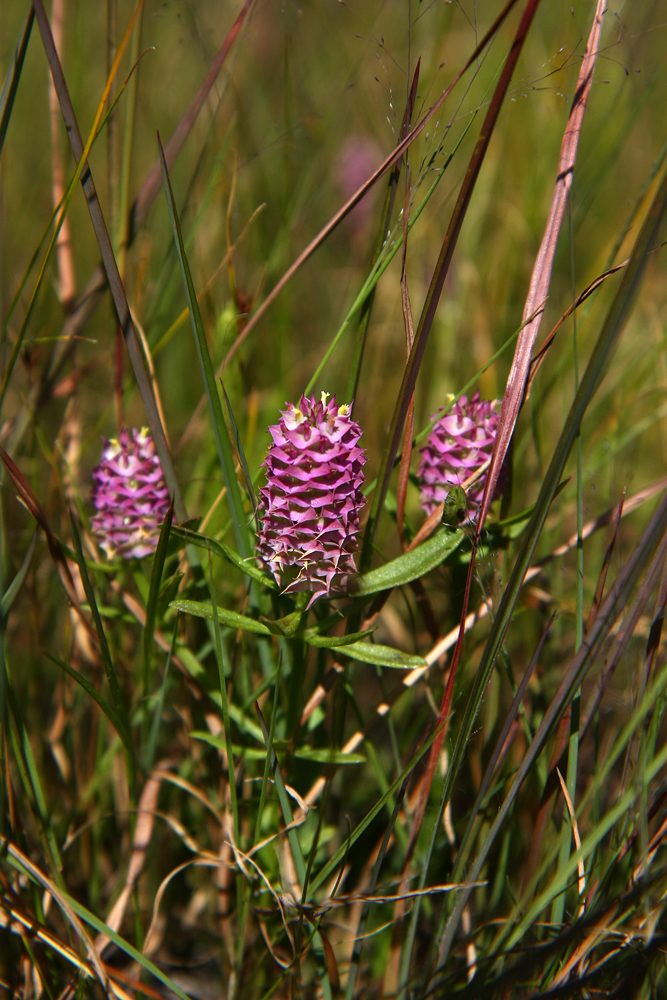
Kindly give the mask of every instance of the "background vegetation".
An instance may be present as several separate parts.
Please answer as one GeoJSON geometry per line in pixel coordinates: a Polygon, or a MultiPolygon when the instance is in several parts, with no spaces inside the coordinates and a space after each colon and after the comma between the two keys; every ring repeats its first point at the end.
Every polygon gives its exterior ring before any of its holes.
{"type": "MultiPolygon", "coordinates": [[[[540,339],[600,274],[649,249],[638,293],[611,274],[560,328],[519,416],[511,448],[512,490],[492,511],[480,544],[469,610],[490,607],[467,632],[428,801],[428,767],[461,614],[473,532],[414,583],[394,588],[373,620],[373,643],[398,649],[399,670],[308,643],[282,626],[253,630],[184,613],[186,599],[273,623],[296,607],[239,569],[234,551],[188,545],[175,528],[156,560],[107,562],[90,531],[90,484],[104,438],[148,420],[121,334],[40,34],[26,3],[13,0],[0,8],[0,64],[8,82],[0,106],[0,305],[3,364],[1,442],[10,458],[2,495],[0,990],[27,998],[78,994],[226,996],[665,996],[665,766],[663,614],[667,596],[664,491],[667,448],[664,249],[659,228],[642,250],[642,224],[664,209],[665,4],[618,4],[607,9],[540,339]],[[620,307],[628,310],[562,476],[551,463],[593,347],[620,307]],[[539,569],[507,606],[500,603],[521,552],[539,569]],[[58,245],[48,254],[56,203],[69,199],[58,245]],[[549,516],[515,518],[543,496],[549,516]]],[[[252,317],[299,254],[396,146],[419,60],[412,124],[421,121],[502,11],[496,2],[156,2],[54,0],[50,15],[83,145],[91,131],[90,168],[163,419],[189,527],[234,550],[252,514],[240,457],[257,487],[277,410],[308,388],[350,402],[363,431],[369,497],[381,464],[406,362],[399,247],[363,308],[344,323],[372,268],[386,207],[389,171],[326,238],[254,324],[252,317]],[[158,154],[157,132],[165,146],[177,216],[213,369],[223,364],[229,406],[217,430],[234,442],[242,510],[229,497],[208,407],[158,154]],[[224,57],[194,109],[191,104],[221,51],[224,57]]],[[[589,0],[539,4],[486,151],[419,371],[414,402],[415,436],[427,428],[432,414],[463,390],[502,399],[532,271],[551,203],[560,149],[594,12],[589,0]]],[[[411,222],[404,267],[416,326],[449,220],[524,7],[517,4],[402,161],[383,259],[402,240],[404,204],[411,222]]],[[[400,572],[396,471],[380,513],[372,566],[400,572]]],[[[406,498],[405,545],[422,524],[415,454],[406,498]]],[[[301,624],[326,634],[325,607],[301,624]]],[[[370,598],[348,618],[351,633],[362,626],[370,598]]]]}

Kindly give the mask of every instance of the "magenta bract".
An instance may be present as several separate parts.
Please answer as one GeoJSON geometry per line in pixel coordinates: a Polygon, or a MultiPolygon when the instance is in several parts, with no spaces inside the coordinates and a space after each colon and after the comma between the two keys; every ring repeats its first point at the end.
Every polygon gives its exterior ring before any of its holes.
{"type": "MultiPolygon", "coordinates": [[[[497,432],[500,401],[482,400],[477,392],[469,401],[465,394],[449,409],[441,408],[438,412],[446,413],[435,424],[421,453],[418,473],[421,484],[421,506],[429,516],[445,498],[452,487],[461,484],[478,470],[491,456],[497,432]]],[[[468,491],[468,503],[472,513],[482,500],[486,478],[486,473],[468,491]]],[[[496,490],[496,496],[500,495],[502,487],[501,483],[496,490]]]]}
{"type": "Polygon", "coordinates": [[[261,521],[257,549],[260,558],[286,593],[309,591],[313,594],[308,606],[320,597],[345,593],[349,576],[356,573],[353,555],[358,546],[359,514],[365,502],[361,489],[364,479],[365,453],[358,445],[362,430],[351,417],[351,406],[336,406],[335,397],[328,403],[324,392],[320,401],[302,396],[298,407],[288,402],[279,423],[269,428],[273,441],[264,464],[268,482],[260,491],[259,510],[261,521]]]}
{"type": "Polygon", "coordinates": [[[90,495],[98,513],[92,519],[93,529],[109,559],[119,554],[127,558],[141,558],[152,554],[156,548],[161,527],[169,507],[169,495],[154,442],[147,428],[138,429],[122,430],[118,439],[105,440],[101,462],[92,472],[94,485],[90,495]]]}

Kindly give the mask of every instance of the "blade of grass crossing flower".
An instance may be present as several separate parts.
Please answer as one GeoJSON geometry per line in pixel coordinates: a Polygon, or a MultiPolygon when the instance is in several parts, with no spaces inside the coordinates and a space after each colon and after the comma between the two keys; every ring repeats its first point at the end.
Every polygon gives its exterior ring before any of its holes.
{"type": "MultiPolygon", "coordinates": [[[[468,570],[461,614],[461,626],[440,708],[439,721],[445,720],[449,712],[458,665],[462,651],[468,607],[475,573],[476,555],[487,515],[524,397],[534,343],[538,332],[550,283],[553,262],[577,153],[578,143],[595,64],[605,0],[598,0],[594,18],[579,76],[577,89],[561,146],[556,183],[546,228],[533,271],[523,315],[524,325],[516,345],[514,357],[502,403],[497,432],[474,537],[472,554],[468,570]],[[534,318],[526,324],[526,317],[532,314],[534,318]]],[[[407,402],[414,385],[404,379],[399,417],[392,425],[391,446],[394,450],[378,478],[381,488],[374,498],[374,505],[381,498],[382,489],[388,488],[391,465],[398,444],[397,437],[407,410],[407,402]]],[[[421,824],[441,746],[436,742],[429,758],[420,801],[412,823],[415,835],[421,824]]],[[[529,3],[517,36],[524,38],[532,18],[529,3]]],[[[372,509],[367,528],[369,546],[373,543],[380,506],[371,525],[372,509]]],[[[503,80],[507,77],[505,87],[509,82],[506,71],[510,62],[509,57],[494,96],[494,101],[503,80]]],[[[422,315],[428,313],[433,282],[422,315]]],[[[441,257],[446,272],[446,253],[444,245],[441,257]]],[[[492,115],[493,100],[486,119],[492,115]]],[[[420,333],[414,342],[416,348],[420,333]]]]}
{"type": "Polygon", "coordinates": [[[246,520],[236,474],[232,449],[223,414],[193,281],[186,255],[175,202],[163,149],[158,135],[159,156],[163,175],[163,181],[172,227],[175,245],[181,269],[198,359],[207,397],[217,452],[227,491],[227,497],[237,548],[244,559],[252,553],[245,524],[246,520]]]}
{"type": "Polygon", "coordinates": [[[382,511],[409,404],[416,382],[444,284],[463,223],[511,77],[540,0],[528,0],[525,10],[488,109],[455,206],[431,281],[397,399],[386,446],[383,453],[378,474],[378,487],[375,492],[363,540],[360,561],[361,572],[367,571],[370,565],[380,515],[382,511]]]}
{"type": "Polygon", "coordinates": [[[8,125],[10,119],[29,42],[34,18],[34,9],[30,5],[11,64],[8,70],[0,97],[0,154],[1,154],[8,125]]]}
{"type": "Polygon", "coordinates": [[[146,618],[144,627],[143,646],[144,655],[143,696],[147,697],[150,685],[150,676],[153,659],[153,642],[157,611],[157,607],[162,577],[167,551],[174,510],[173,500],[168,510],[161,528],[157,547],[154,555],[148,596],[146,604],[146,618]]]}
{"type": "Polygon", "coordinates": [[[88,141],[84,147],[69,93],[42,0],[34,0],[35,13],[73,152],[95,234],[120,327],[122,331],[141,397],[168,487],[174,499],[176,515],[179,520],[185,520],[186,514],[181,493],[138,339],[132,320],[128,303],[88,161],[88,155],[120,62],[144,1],[139,0],[118,50],[88,141]]]}
{"type": "Polygon", "coordinates": [[[451,784],[459,767],[489,676],[513,613],[521,586],[543,528],[556,489],[561,480],[566,462],[579,430],[585,412],[598,387],[622,329],[628,317],[642,278],[649,249],[654,242],[655,234],[667,208],[667,177],[666,173],[642,228],[629,263],[598,337],[542,485],[531,520],[525,532],[509,579],[503,594],[484,649],[453,753],[446,793],[451,792],[451,784]]]}

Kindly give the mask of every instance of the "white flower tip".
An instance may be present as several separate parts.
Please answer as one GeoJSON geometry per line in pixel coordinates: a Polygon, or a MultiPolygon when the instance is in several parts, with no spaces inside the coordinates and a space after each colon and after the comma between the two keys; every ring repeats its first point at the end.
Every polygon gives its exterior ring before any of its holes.
{"type": "Polygon", "coordinates": [[[301,410],[293,404],[289,403],[284,414],[284,419],[286,427],[290,430],[292,430],[299,426],[303,422],[305,418],[301,410]]]}
{"type": "Polygon", "coordinates": [[[326,409],[328,399],[331,394],[323,391],[321,394],[321,403],[324,409],[325,407],[326,409]]]}

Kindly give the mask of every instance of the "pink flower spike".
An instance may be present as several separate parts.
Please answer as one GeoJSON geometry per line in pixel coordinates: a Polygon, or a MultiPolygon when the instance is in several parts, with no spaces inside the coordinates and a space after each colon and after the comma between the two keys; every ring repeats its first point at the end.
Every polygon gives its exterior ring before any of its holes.
{"type": "Polygon", "coordinates": [[[362,430],[351,417],[351,405],[336,406],[335,397],[327,403],[328,394],[323,393],[320,401],[302,396],[298,407],[288,402],[279,423],[269,428],[273,441],[264,464],[267,474],[267,485],[260,489],[259,510],[261,521],[257,547],[259,558],[272,574],[285,593],[312,592],[308,607],[317,599],[346,593],[348,580],[356,571],[353,555],[358,547],[359,515],[366,500],[361,490],[364,479],[365,452],[357,446],[362,430]]]}
{"type": "MultiPolygon", "coordinates": [[[[428,515],[432,514],[454,486],[459,485],[472,476],[491,456],[497,432],[500,400],[489,401],[480,399],[478,392],[469,401],[465,394],[448,410],[440,409],[444,414],[435,424],[421,453],[418,473],[421,484],[421,505],[428,515]]],[[[486,477],[485,472],[468,492],[468,501],[472,517],[483,496],[486,477]]],[[[494,498],[503,492],[502,474],[494,498]]]]}
{"type": "Polygon", "coordinates": [[[169,508],[169,494],[153,440],[147,428],[138,429],[122,430],[118,439],[105,440],[101,462],[92,472],[93,484],[91,499],[97,511],[92,520],[93,531],[100,540],[100,545],[110,559],[118,554],[126,558],[141,558],[153,554],[157,546],[161,526],[169,508]]]}

